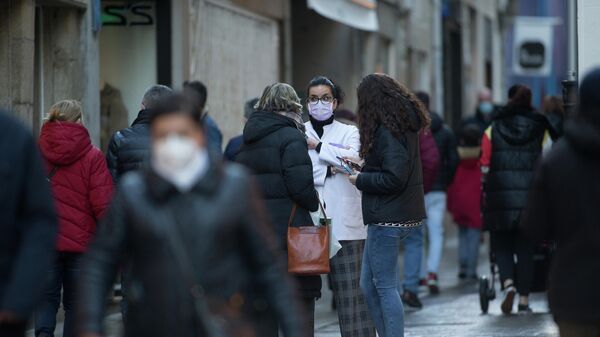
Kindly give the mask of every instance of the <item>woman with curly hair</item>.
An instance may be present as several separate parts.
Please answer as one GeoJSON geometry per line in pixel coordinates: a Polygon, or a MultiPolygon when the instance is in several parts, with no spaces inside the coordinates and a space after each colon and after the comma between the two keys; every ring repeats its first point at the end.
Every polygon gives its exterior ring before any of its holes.
{"type": "Polygon", "coordinates": [[[412,93],[391,77],[381,74],[371,74],[364,77],[357,89],[359,127],[361,147],[360,156],[364,162],[360,173],[350,175],[349,179],[362,193],[362,208],[364,223],[369,227],[363,260],[360,285],[367,298],[367,303],[378,333],[382,337],[393,337],[404,336],[404,320],[403,307],[398,287],[399,277],[397,265],[400,241],[416,230],[420,232],[425,213],[422,168],[419,149],[419,132],[429,125],[430,121],[422,104],[412,93]]]}

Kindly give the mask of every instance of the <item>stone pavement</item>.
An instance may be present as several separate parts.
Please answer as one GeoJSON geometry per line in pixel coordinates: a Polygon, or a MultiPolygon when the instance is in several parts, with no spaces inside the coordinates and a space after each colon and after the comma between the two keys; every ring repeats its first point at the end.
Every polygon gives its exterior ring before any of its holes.
{"type": "MultiPolygon", "coordinates": [[[[514,314],[507,317],[500,312],[501,292],[497,289],[498,298],[490,303],[489,313],[485,316],[480,311],[478,291],[476,282],[460,282],[457,277],[457,250],[458,242],[455,228],[446,226],[448,238],[445,247],[440,276],[441,294],[436,296],[430,296],[425,288],[421,291],[420,296],[424,306],[421,310],[406,308],[405,329],[405,337],[555,337],[559,336],[558,331],[548,311],[545,294],[540,293],[532,294],[531,305],[534,313],[530,315],[520,315],[514,314]]],[[[323,298],[317,302],[316,316],[316,337],[340,337],[336,313],[330,310],[331,294],[328,290],[324,289],[323,298]]],[[[479,269],[480,274],[489,274],[488,248],[485,244],[481,250],[479,269]]]]}
{"type": "MultiPolygon", "coordinates": [[[[475,282],[466,283],[458,281],[456,268],[457,254],[457,246],[456,229],[452,226],[446,226],[448,239],[445,248],[440,276],[441,294],[437,296],[430,296],[424,288],[420,295],[425,307],[421,310],[406,308],[406,318],[405,337],[558,337],[558,331],[549,313],[545,299],[545,294],[533,294],[531,304],[534,314],[528,315],[517,315],[503,316],[500,311],[500,298],[490,302],[490,313],[482,316],[479,306],[478,290],[475,282]]],[[[316,312],[315,337],[340,337],[337,313],[331,310],[331,293],[324,282],[323,296],[317,303],[316,312]]],[[[120,337],[121,320],[116,304],[111,309],[106,321],[107,325],[107,337],[120,337]]],[[[479,272],[486,275],[489,271],[487,244],[481,250],[479,272]]],[[[56,337],[62,336],[62,317],[59,317],[56,337]]],[[[29,330],[28,337],[33,337],[33,331],[29,330]]]]}

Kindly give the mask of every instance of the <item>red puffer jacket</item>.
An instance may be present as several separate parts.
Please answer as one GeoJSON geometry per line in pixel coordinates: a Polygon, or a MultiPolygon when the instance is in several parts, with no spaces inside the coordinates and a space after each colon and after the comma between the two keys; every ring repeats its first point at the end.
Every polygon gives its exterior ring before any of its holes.
{"type": "Polygon", "coordinates": [[[42,128],[39,142],[42,154],[47,164],[53,195],[59,215],[59,233],[57,247],[57,251],[74,252],[85,252],[95,232],[97,223],[110,203],[113,189],[113,183],[102,152],[91,144],[89,133],[83,125],[77,123],[59,122],[47,122],[42,128]]]}
{"type": "Polygon", "coordinates": [[[481,203],[481,185],[482,175],[479,163],[479,158],[480,148],[476,147],[468,148],[460,147],[459,152],[461,159],[453,182],[449,187],[447,193],[447,208],[452,215],[455,223],[460,226],[482,229],[481,203]]]}

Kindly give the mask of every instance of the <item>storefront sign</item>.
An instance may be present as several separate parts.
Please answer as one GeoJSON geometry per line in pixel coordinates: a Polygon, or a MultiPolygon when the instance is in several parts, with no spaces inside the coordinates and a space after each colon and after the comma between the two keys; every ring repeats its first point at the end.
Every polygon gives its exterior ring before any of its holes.
{"type": "Polygon", "coordinates": [[[102,24],[105,26],[144,26],[153,25],[155,22],[153,15],[154,11],[154,2],[148,1],[143,1],[134,3],[122,1],[102,1],[102,24]]]}
{"type": "Polygon", "coordinates": [[[541,17],[518,17],[515,19],[514,30],[513,61],[513,70],[516,75],[529,76],[550,76],[552,67],[553,33],[554,26],[559,21],[555,18],[541,17]]]}

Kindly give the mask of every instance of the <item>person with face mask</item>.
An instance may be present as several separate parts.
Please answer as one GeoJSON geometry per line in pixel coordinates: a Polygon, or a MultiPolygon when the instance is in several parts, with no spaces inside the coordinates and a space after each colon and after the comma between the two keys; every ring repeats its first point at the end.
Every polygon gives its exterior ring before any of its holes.
{"type": "Polygon", "coordinates": [[[489,88],[483,88],[477,95],[478,102],[476,108],[475,114],[471,116],[464,119],[461,123],[461,128],[465,126],[465,125],[474,124],[478,125],[480,129],[480,134],[483,135],[483,133],[498,113],[499,107],[495,105],[492,100],[492,94],[489,88]]]}
{"type": "Polygon", "coordinates": [[[77,312],[82,336],[97,336],[101,335],[107,291],[121,261],[129,266],[128,289],[128,317],[125,322],[125,336],[146,337],[182,336],[189,337],[218,336],[260,336],[260,321],[253,319],[257,315],[278,317],[285,336],[305,337],[300,321],[301,306],[293,295],[293,288],[282,265],[274,253],[275,242],[267,228],[253,181],[243,168],[236,165],[223,165],[208,152],[199,111],[184,97],[172,96],[157,106],[150,121],[151,135],[151,157],[149,167],[123,176],[113,202],[84,262],[79,292],[81,298],[77,312]]]}
{"type": "Polygon", "coordinates": [[[360,136],[357,128],[334,120],[334,112],[343,99],[343,94],[338,86],[326,77],[319,76],[312,79],[308,85],[306,106],[309,112],[309,121],[305,123],[309,153],[313,167],[314,184],[325,205],[327,214],[331,218],[333,233],[342,247],[330,261],[331,271],[330,275],[339,321],[341,337],[362,336],[375,336],[375,328],[359,285],[362,260],[367,229],[363,224],[361,208],[361,193],[348,181],[347,176],[350,172],[346,172],[340,159],[346,157],[358,157],[360,148],[360,136]]]}

